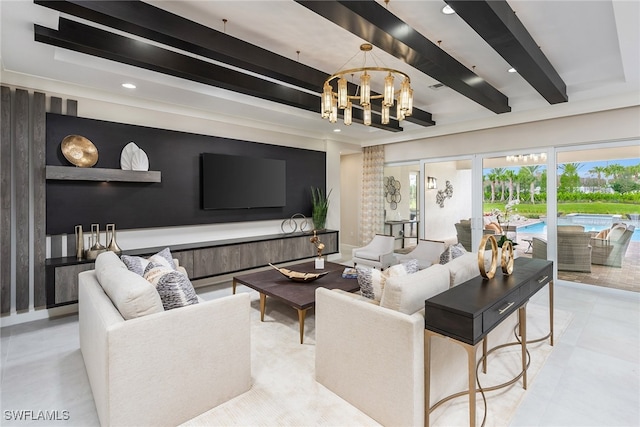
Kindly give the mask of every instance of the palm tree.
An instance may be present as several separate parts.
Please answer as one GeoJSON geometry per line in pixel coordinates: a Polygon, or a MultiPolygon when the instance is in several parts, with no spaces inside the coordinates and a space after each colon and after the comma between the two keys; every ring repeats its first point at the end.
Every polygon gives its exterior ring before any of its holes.
{"type": "Polygon", "coordinates": [[[619,164],[612,164],[605,167],[605,172],[608,176],[612,176],[616,180],[620,175],[624,173],[625,169],[625,167],[619,164]]]}
{"type": "Polygon", "coordinates": [[[529,166],[524,166],[521,170],[528,176],[527,181],[529,185],[530,200],[533,205],[535,203],[535,199],[534,195],[535,191],[535,184],[537,176],[537,172],[542,167],[539,165],[527,165],[529,166]]]}
{"type": "Polygon", "coordinates": [[[559,168],[562,172],[560,179],[560,187],[567,191],[574,192],[580,185],[580,178],[578,174],[578,170],[584,165],[580,163],[565,163],[559,165],[559,168]]]}
{"type": "Polygon", "coordinates": [[[602,174],[606,172],[606,167],[602,166],[594,166],[593,168],[588,171],[593,175],[597,175],[598,185],[601,188],[601,184],[602,174]]]}
{"type": "Polygon", "coordinates": [[[504,201],[504,174],[506,170],[506,168],[493,168],[491,173],[495,174],[495,183],[496,185],[500,185],[501,189],[501,196],[500,201],[504,201]]]}
{"type": "Polygon", "coordinates": [[[506,169],[503,175],[503,176],[506,181],[507,181],[508,185],[508,202],[511,202],[513,199],[513,184],[516,177],[516,175],[514,171],[510,169],[506,169]]]}
{"type": "Polygon", "coordinates": [[[485,180],[489,182],[490,187],[491,191],[491,197],[490,201],[492,204],[495,200],[495,184],[496,176],[492,169],[485,177],[485,180]]]}

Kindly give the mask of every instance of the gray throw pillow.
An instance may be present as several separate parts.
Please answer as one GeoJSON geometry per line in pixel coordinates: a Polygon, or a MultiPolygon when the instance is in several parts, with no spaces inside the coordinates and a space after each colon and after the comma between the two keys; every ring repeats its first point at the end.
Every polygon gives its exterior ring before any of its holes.
{"type": "Polygon", "coordinates": [[[457,243],[456,245],[451,245],[440,254],[440,259],[439,264],[445,264],[460,256],[464,255],[467,251],[461,243],[457,243]]]}
{"type": "Polygon", "coordinates": [[[175,266],[172,255],[168,247],[146,259],[138,256],[122,255],[121,258],[122,262],[126,265],[127,269],[143,277],[146,268],[150,262],[175,270],[175,266]]]}
{"type": "Polygon", "coordinates": [[[145,269],[143,277],[151,283],[156,289],[159,295],[165,310],[168,310],[198,303],[198,299],[192,284],[186,275],[179,271],[168,268],[163,265],[150,262],[145,269]]]}

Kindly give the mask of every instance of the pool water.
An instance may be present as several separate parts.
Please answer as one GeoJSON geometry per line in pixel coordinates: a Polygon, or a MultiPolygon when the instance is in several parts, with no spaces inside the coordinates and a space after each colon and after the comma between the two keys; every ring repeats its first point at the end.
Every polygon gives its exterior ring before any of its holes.
{"type": "MultiPolygon", "coordinates": [[[[517,229],[518,233],[539,234],[547,234],[547,226],[545,222],[538,222],[540,223],[531,224],[526,226],[518,227],[517,229]]],[[[610,228],[610,224],[600,224],[588,223],[589,221],[583,221],[587,223],[582,223],[578,222],[574,220],[570,224],[584,225],[586,231],[599,231],[606,228],[610,228]]],[[[640,242],[640,229],[637,225],[636,228],[632,236],[631,241],[640,242]]]]}

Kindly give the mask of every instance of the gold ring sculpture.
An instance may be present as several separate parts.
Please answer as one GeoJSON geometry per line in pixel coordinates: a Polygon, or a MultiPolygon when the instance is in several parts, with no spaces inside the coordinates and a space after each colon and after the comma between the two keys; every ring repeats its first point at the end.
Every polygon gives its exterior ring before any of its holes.
{"type": "Polygon", "coordinates": [[[507,240],[503,244],[501,254],[501,266],[503,273],[508,275],[513,272],[514,262],[514,257],[513,246],[512,242],[507,240]]]}
{"type": "Polygon", "coordinates": [[[490,279],[494,277],[497,267],[497,254],[498,250],[497,242],[494,236],[487,234],[482,237],[478,251],[478,264],[481,276],[490,279]],[[491,264],[490,268],[488,272],[485,269],[484,254],[485,256],[485,247],[488,240],[491,244],[491,251],[492,255],[491,264]]]}

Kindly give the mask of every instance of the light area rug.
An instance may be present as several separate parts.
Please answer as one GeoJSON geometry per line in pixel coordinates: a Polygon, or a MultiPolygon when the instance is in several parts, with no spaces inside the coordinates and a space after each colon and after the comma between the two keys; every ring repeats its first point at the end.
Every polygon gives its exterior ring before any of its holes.
{"type": "MultiPolygon", "coordinates": [[[[253,384],[249,391],[226,402],[183,424],[183,426],[379,426],[380,424],[315,381],[315,319],[313,310],[308,310],[305,325],[304,344],[300,344],[297,313],[295,309],[272,299],[267,300],[265,322],[259,320],[259,294],[251,291],[252,301],[251,320],[252,374],[253,384]]],[[[487,395],[488,416],[486,426],[507,426],[526,392],[520,382],[487,395]]],[[[519,347],[514,346],[489,356],[488,375],[482,374],[481,381],[484,387],[505,381],[518,374],[521,361],[519,347]]],[[[436,409],[432,414],[431,426],[468,426],[468,397],[460,397],[436,409]]],[[[545,307],[529,304],[528,311],[528,338],[544,336],[548,331],[548,311],[545,307]]],[[[553,348],[547,342],[530,345],[531,363],[528,372],[528,382],[532,384],[553,348]]],[[[556,340],[570,323],[572,314],[555,310],[556,340]]],[[[478,395],[477,418],[479,426],[484,410],[480,395],[478,395]]],[[[461,374],[466,375],[465,367],[461,367],[461,374]]]]}

